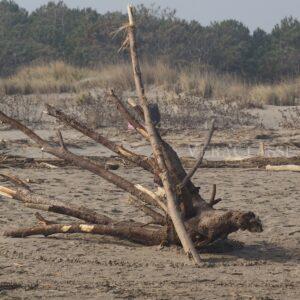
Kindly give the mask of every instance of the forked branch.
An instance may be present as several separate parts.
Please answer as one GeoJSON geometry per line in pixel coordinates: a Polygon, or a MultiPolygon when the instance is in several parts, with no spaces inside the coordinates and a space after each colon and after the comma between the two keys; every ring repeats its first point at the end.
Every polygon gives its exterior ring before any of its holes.
{"type": "Polygon", "coordinates": [[[149,136],[144,126],[129,112],[123,103],[115,93],[113,90],[111,90],[109,95],[116,105],[116,106],[118,110],[125,119],[126,120],[135,128],[137,132],[141,134],[146,140],[149,140],[149,136]]]}
{"type": "Polygon", "coordinates": [[[109,140],[100,134],[94,131],[93,129],[82,122],[54,107],[50,105],[46,105],[47,114],[56,118],[61,122],[69,126],[82,133],[96,142],[104,146],[126,160],[133,163],[154,174],[154,161],[151,159],[145,156],[137,154],[125,148],[121,145],[119,145],[109,140]]]}
{"type": "Polygon", "coordinates": [[[85,169],[97,175],[114,184],[120,188],[126,191],[132,195],[137,197],[141,199],[147,203],[155,206],[160,207],[156,200],[143,191],[139,189],[132,183],[120,176],[106,169],[103,165],[99,163],[75,154],[64,148],[56,146],[51,145],[31,130],[17,121],[7,116],[2,112],[0,110],[0,120],[10,125],[14,128],[18,129],[38,144],[42,149],[42,151],[46,152],[64,160],[83,169],[85,169]]]}

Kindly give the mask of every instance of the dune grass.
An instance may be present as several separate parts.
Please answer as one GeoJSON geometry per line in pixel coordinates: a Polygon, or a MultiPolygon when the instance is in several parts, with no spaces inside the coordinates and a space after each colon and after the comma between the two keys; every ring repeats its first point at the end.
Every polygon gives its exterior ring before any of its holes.
{"type": "Polygon", "coordinates": [[[261,103],[273,105],[284,106],[292,106],[297,104],[298,100],[300,100],[300,77],[295,80],[286,82],[282,82],[275,85],[259,85],[251,87],[250,92],[250,97],[251,101],[259,100],[261,103]]]}
{"type": "Polygon", "coordinates": [[[0,80],[0,84],[1,92],[7,95],[24,94],[37,94],[58,93],[75,92],[77,83],[91,76],[92,71],[87,69],[74,67],[59,61],[48,64],[21,68],[14,76],[9,78],[0,80]]]}
{"type": "MultiPolygon", "coordinates": [[[[178,94],[183,93],[201,97],[208,99],[221,99],[227,101],[235,101],[241,106],[247,108],[262,108],[264,104],[281,105],[295,105],[300,97],[300,78],[293,80],[272,85],[264,84],[250,85],[237,78],[227,74],[217,74],[207,68],[183,68],[178,71],[163,62],[159,61],[153,64],[145,63],[142,66],[143,75],[146,84],[161,87],[165,90],[178,94]]],[[[93,69],[81,68],[72,66],[60,61],[48,64],[25,67],[21,69],[14,75],[8,78],[0,79],[0,91],[2,95],[68,93],[81,93],[96,88],[109,88],[111,87],[122,90],[132,90],[134,86],[130,64],[107,65],[93,69]]]]}

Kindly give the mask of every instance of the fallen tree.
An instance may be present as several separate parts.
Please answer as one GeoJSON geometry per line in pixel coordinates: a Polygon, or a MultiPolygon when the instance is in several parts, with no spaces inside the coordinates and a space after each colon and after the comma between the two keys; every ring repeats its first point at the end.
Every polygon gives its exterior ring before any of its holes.
{"type": "Polygon", "coordinates": [[[101,161],[77,155],[68,150],[61,132],[57,132],[57,144],[53,145],[16,120],[0,112],[1,121],[22,132],[35,142],[42,150],[68,163],[91,172],[114,184],[130,194],[130,202],[152,218],[151,224],[145,224],[129,220],[120,222],[82,207],[73,207],[59,201],[47,198],[32,192],[29,186],[20,179],[13,176],[5,176],[6,179],[17,187],[15,188],[0,187],[0,194],[21,202],[28,207],[38,210],[47,211],[65,215],[81,220],[81,223],[71,221],[65,224],[59,224],[54,221],[48,221],[37,213],[38,225],[33,227],[6,231],[5,235],[9,237],[23,237],[42,234],[46,236],[58,233],[85,233],[116,236],[147,245],[168,244],[181,244],[187,255],[191,256],[197,264],[200,264],[200,258],[196,248],[206,245],[218,239],[225,239],[230,233],[240,230],[247,230],[251,232],[262,232],[262,223],[253,212],[231,211],[218,210],[213,207],[222,200],[216,198],[216,188],[214,184],[211,198],[206,202],[199,193],[200,189],[192,181],[192,177],[200,166],[215,129],[214,120],[209,131],[205,145],[201,154],[187,174],[176,152],[167,142],[163,140],[158,130],[152,122],[140,70],[135,33],[136,28],[133,16],[133,9],[130,5],[128,9],[129,23],[121,28],[127,31],[127,38],[122,47],[129,46],[137,95],[139,99],[139,104],[134,105],[135,115],[128,109],[112,89],[107,96],[115,103],[117,108],[126,121],[130,123],[141,136],[151,144],[153,155],[149,157],[135,153],[101,135],[77,119],[51,106],[46,106],[46,113],[56,118],[61,122],[79,131],[96,142],[106,147],[123,159],[151,173],[158,187],[158,191],[152,191],[139,184],[133,183],[109,170],[101,161]]]}

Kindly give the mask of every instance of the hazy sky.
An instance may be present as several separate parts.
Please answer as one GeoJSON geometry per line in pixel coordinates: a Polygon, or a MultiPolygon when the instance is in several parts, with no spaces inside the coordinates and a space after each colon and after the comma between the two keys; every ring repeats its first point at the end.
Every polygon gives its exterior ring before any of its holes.
{"type": "MultiPolygon", "coordinates": [[[[140,0],[79,0],[65,0],[64,2],[70,7],[91,7],[102,13],[105,12],[119,10],[125,11],[128,2],[135,4],[143,3],[147,5],[154,3],[163,7],[175,8],[179,17],[189,20],[195,19],[203,25],[207,25],[212,21],[233,18],[243,22],[252,30],[258,27],[260,27],[267,31],[271,30],[273,26],[286,16],[292,16],[300,19],[300,0],[140,0]]],[[[19,5],[31,11],[48,2],[47,0],[15,0],[19,5]]]]}

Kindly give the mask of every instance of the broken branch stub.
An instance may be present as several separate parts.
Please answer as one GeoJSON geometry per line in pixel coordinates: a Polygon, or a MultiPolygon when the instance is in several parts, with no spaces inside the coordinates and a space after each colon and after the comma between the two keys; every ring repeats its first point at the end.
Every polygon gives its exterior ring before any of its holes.
{"type": "Polygon", "coordinates": [[[114,92],[112,89],[109,94],[111,98],[114,102],[118,110],[127,121],[134,127],[136,131],[142,135],[146,140],[149,140],[149,137],[147,132],[143,125],[127,110],[125,106],[120,99],[114,92]]]}

